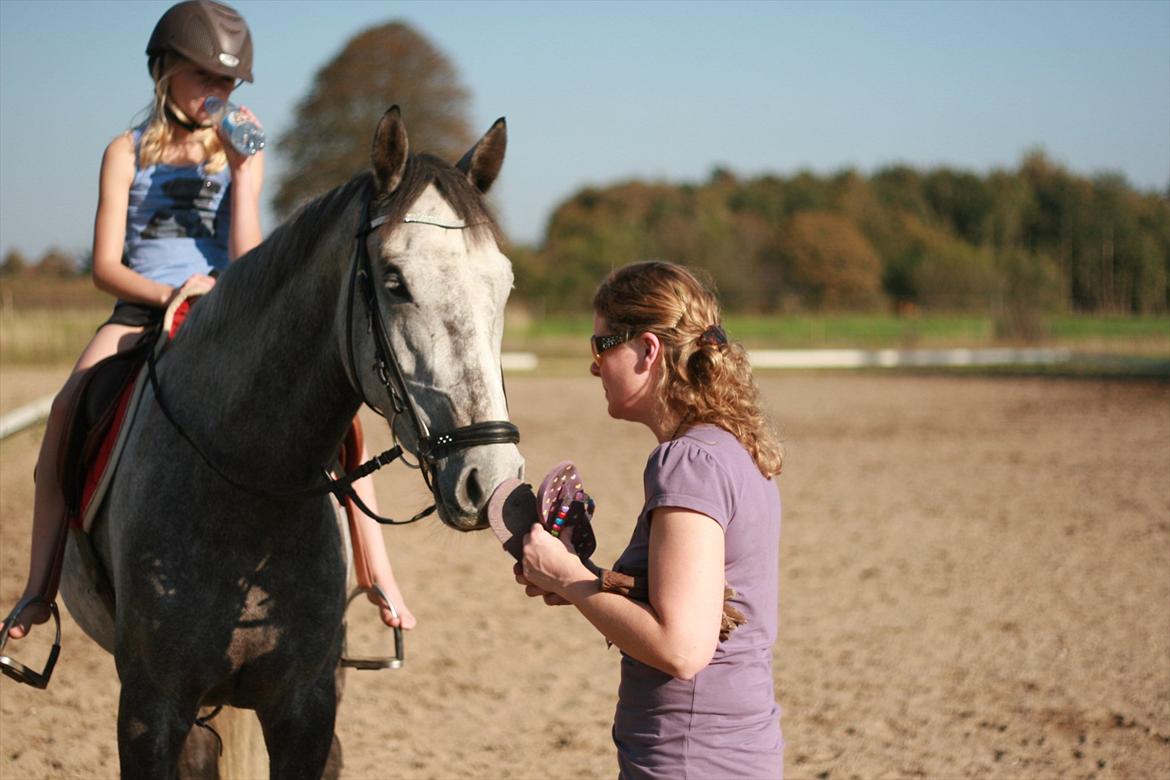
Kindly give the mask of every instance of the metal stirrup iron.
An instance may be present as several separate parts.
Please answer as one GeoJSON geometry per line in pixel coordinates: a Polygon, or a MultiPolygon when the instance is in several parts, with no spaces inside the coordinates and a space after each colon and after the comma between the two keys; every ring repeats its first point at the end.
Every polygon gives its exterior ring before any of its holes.
{"type": "Polygon", "coordinates": [[[56,636],[43,669],[39,672],[26,666],[3,652],[8,640],[10,630],[16,618],[30,606],[38,602],[45,603],[44,599],[38,596],[31,596],[21,600],[5,621],[4,627],[0,634],[0,672],[16,681],[42,690],[47,687],[60,652],[61,644],[61,621],[56,602],[47,602],[50,612],[56,624],[56,636]]]}
{"type": "MultiPolygon", "coordinates": [[[[364,670],[393,669],[402,668],[404,661],[404,646],[403,629],[399,626],[393,627],[395,652],[393,657],[348,657],[347,636],[349,631],[343,631],[343,643],[340,663],[340,667],[364,670]]],[[[348,598],[346,604],[347,611],[354,599],[361,595],[373,593],[378,597],[382,605],[388,607],[393,617],[397,619],[399,615],[391,600],[387,597],[383,589],[376,583],[370,588],[355,588],[348,598]]]]}

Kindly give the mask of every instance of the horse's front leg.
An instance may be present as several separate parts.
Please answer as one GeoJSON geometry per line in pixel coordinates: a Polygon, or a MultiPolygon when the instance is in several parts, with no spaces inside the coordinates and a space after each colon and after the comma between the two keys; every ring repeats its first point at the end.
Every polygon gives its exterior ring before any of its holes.
{"type": "Polygon", "coordinates": [[[121,777],[125,779],[159,780],[177,777],[179,753],[193,724],[197,706],[181,707],[144,682],[146,678],[133,673],[129,675],[123,674],[118,716],[118,737],[121,777]]]}
{"type": "MultiPolygon", "coordinates": [[[[334,735],[337,706],[337,688],[334,669],[330,668],[319,675],[317,680],[308,686],[299,687],[277,700],[257,709],[269,755],[271,780],[290,780],[297,778],[317,780],[324,775],[331,750],[339,751],[334,735]]],[[[339,763],[340,755],[334,763],[339,763]]]]}

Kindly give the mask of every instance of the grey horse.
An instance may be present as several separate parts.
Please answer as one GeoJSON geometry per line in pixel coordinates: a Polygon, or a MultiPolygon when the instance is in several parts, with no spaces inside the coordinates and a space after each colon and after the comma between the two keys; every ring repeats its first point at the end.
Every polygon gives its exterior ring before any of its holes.
{"type": "Polygon", "coordinates": [[[475,434],[509,428],[500,364],[504,308],[513,280],[510,264],[499,248],[499,231],[481,199],[501,169],[506,142],[505,122],[499,119],[455,167],[428,155],[412,155],[397,106],[380,121],[373,140],[372,169],[308,204],[225,272],[213,290],[194,307],[184,326],[157,363],[157,393],[149,386],[132,424],[119,468],[92,533],[93,547],[114,588],[113,614],[82,571],[79,546],[70,542],[62,589],[71,612],[86,632],[114,655],[121,684],[117,731],[122,775],[127,778],[172,778],[200,707],[221,705],[256,710],[274,778],[320,778],[334,743],[338,666],[346,591],[346,559],[331,498],[307,489],[319,485],[363,399],[386,416],[397,442],[422,460],[442,523],[464,532],[484,527],[477,511],[498,483],[524,470],[514,438],[475,434]],[[458,448],[439,449],[437,440],[469,430],[458,448]]]}

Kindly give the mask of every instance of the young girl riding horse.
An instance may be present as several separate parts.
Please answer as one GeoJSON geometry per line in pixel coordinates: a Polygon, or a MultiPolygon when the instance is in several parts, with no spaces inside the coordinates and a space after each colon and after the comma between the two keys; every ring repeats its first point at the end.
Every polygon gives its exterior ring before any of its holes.
{"type": "MultiPolygon", "coordinates": [[[[192,291],[209,289],[215,273],[262,241],[259,207],[265,153],[240,155],[212,123],[203,103],[210,95],[225,101],[241,81],[252,81],[253,46],[246,21],[232,8],[210,0],[189,0],[174,5],[160,18],[147,45],[148,66],[154,86],[149,118],[141,125],[116,137],[105,150],[101,167],[100,188],[93,243],[93,276],[96,287],[118,297],[112,316],[97,330],[53,403],[37,462],[30,572],[19,604],[3,623],[12,638],[25,637],[32,625],[47,621],[57,591],[67,530],[65,500],[57,473],[58,453],[70,409],[84,373],[98,362],[133,345],[147,328],[159,326],[169,302],[192,291]]],[[[369,554],[373,578],[397,607],[398,615],[382,605],[381,616],[386,625],[413,628],[416,620],[404,604],[375,522],[362,514],[357,527],[369,554]]],[[[369,477],[353,485],[365,504],[378,511],[369,477]]]]}

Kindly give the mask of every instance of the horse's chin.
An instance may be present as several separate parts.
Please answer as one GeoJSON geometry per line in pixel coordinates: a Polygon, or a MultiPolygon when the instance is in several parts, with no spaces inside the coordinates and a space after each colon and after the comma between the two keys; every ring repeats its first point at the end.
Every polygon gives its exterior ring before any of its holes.
{"type": "Polygon", "coordinates": [[[440,506],[438,512],[439,518],[443,524],[457,531],[468,532],[484,530],[489,527],[486,517],[480,512],[469,514],[450,510],[445,506],[440,506]]]}

